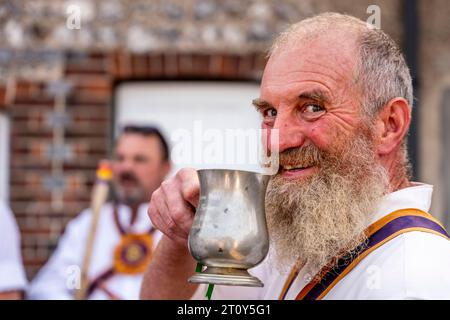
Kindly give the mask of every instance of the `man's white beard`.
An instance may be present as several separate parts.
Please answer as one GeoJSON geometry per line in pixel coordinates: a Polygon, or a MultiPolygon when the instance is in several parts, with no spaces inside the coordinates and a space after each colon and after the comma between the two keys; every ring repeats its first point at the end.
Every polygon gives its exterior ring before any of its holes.
{"type": "Polygon", "coordinates": [[[279,173],[271,179],[266,196],[266,211],[270,237],[275,250],[276,266],[283,273],[294,264],[307,265],[307,272],[315,276],[320,269],[329,263],[334,263],[344,254],[351,253],[359,245],[367,240],[364,230],[366,229],[370,216],[374,212],[381,197],[388,192],[388,176],[386,171],[375,159],[374,152],[371,147],[371,140],[362,135],[345,141],[342,147],[332,153],[325,153],[312,146],[296,149],[280,154],[280,164],[299,164],[303,166],[317,165],[320,171],[300,181],[284,179],[279,173]]]}

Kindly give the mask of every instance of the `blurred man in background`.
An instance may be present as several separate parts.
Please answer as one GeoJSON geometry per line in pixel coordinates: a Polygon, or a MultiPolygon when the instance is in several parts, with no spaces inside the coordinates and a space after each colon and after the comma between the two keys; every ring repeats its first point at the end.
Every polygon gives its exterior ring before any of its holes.
{"type": "Polygon", "coordinates": [[[0,202],[0,300],[5,299],[21,299],[27,283],[21,257],[20,248],[20,236],[18,228],[12,212],[6,205],[0,202]]]}
{"type": "MultiPolygon", "coordinates": [[[[152,226],[146,213],[151,194],[161,183],[170,170],[169,149],[166,141],[157,128],[148,127],[126,126],[118,139],[115,148],[112,166],[113,178],[113,190],[115,201],[105,204],[101,210],[94,242],[92,247],[93,253],[87,274],[89,281],[84,299],[138,299],[142,275],[150,260],[152,252],[160,236],[152,226]]],[[[29,299],[72,299],[79,286],[80,269],[86,252],[86,246],[92,219],[91,210],[85,210],[79,216],[69,223],[54,254],[32,282],[27,293],[29,299]]]]}

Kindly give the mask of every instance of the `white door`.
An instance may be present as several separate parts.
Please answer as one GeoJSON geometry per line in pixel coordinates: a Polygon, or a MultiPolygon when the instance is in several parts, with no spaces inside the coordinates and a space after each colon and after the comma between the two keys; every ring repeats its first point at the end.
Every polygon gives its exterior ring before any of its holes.
{"type": "Polygon", "coordinates": [[[129,124],[137,124],[154,125],[160,128],[167,138],[171,147],[171,153],[174,166],[173,172],[183,167],[205,168],[209,167],[254,170],[259,169],[255,143],[259,144],[259,135],[260,121],[260,117],[252,105],[252,99],[259,97],[259,87],[256,83],[234,82],[168,82],[128,82],[120,85],[116,90],[115,121],[115,133],[119,132],[120,127],[129,124]]]}

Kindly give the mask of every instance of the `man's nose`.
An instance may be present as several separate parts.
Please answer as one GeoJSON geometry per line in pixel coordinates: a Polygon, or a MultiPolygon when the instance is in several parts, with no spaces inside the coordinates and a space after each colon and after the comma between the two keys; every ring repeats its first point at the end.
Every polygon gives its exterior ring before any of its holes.
{"type": "Polygon", "coordinates": [[[301,129],[297,119],[295,119],[293,115],[281,113],[279,113],[276,118],[273,129],[278,129],[279,141],[279,152],[282,152],[288,149],[293,148],[301,147],[305,141],[305,136],[301,129]]]}
{"type": "Polygon", "coordinates": [[[131,171],[133,169],[134,165],[132,160],[130,159],[124,159],[124,160],[120,162],[119,166],[118,166],[121,171],[131,171]]]}

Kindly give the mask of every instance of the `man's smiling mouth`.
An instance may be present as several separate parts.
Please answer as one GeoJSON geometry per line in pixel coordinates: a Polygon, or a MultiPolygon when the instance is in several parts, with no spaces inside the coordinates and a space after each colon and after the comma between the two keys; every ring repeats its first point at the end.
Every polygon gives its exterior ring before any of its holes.
{"type": "Polygon", "coordinates": [[[284,165],[286,166],[282,166],[282,170],[296,170],[305,169],[310,167],[312,166],[308,166],[294,165],[284,165]]]}
{"type": "Polygon", "coordinates": [[[303,178],[309,176],[318,170],[318,167],[314,165],[283,165],[281,166],[280,167],[280,174],[284,177],[290,179],[294,179],[303,178]]]}

